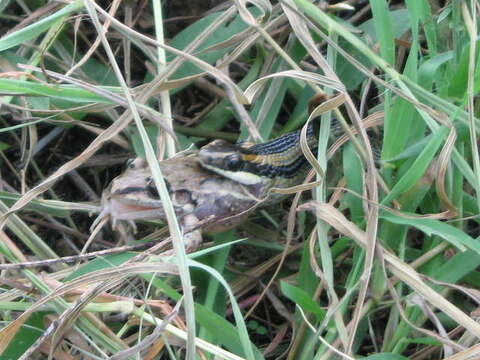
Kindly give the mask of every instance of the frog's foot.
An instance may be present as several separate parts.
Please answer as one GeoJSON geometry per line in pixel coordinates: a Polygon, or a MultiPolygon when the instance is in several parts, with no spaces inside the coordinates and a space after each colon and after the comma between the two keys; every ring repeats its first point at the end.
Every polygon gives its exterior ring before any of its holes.
{"type": "Polygon", "coordinates": [[[193,214],[188,214],[182,218],[182,223],[185,233],[183,237],[185,247],[187,252],[193,252],[199,248],[203,241],[202,234],[200,229],[196,229],[192,231],[188,231],[187,229],[196,228],[199,223],[199,219],[193,214]]]}
{"type": "Polygon", "coordinates": [[[184,235],[183,239],[184,241],[186,252],[188,253],[196,251],[201,245],[203,241],[201,230],[198,229],[190,232],[184,235]]]}

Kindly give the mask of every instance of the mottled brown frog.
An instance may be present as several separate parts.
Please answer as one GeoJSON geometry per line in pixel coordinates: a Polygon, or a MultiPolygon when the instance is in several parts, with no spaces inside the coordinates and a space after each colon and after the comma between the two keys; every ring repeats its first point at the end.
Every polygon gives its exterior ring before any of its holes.
{"type": "MultiPolygon", "coordinates": [[[[229,229],[245,219],[248,215],[268,194],[265,188],[260,185],[244,185],[206,169],[200,165],[196,151],[188,151],[159,163],[163,175],[170,195],[175,212],[184,232],[189,234],[185,235],[186,246],[195,248],[201,240],[201,229],[214,232],[229,229]]],[[[140,157],[127,162],[127,168],[120,176],[116,177],[104,191],[102,197],[102,209],[99,219],[109,216],[115,229],[117,221],[128,221],[160,219],[164,220],[165,216],[162,204],[152,179],[150,170],[146,161],[140,157]]]]}

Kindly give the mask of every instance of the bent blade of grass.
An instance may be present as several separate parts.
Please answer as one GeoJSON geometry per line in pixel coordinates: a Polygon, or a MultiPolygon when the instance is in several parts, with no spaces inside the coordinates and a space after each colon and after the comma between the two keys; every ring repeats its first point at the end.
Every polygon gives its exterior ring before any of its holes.
{"type": "Polygon", "coordinates": [[[313,83],[325,86],[342,93],[346,91],[342,84],[327,77],[319,74],[305,71],[293,70],[288,70],[268,75],[261,78],[255,81],[246,89],[244,93],[247,99],[251,102],[258,91],[264,86],[268,79],[279,77],[288,77],[305,81],[311,83],[313,83]]]}
{"type": "MultiPolygon", "coordinates": [[[[252,116],[256,121],[256,124],[259,128],[260,135],[264,138],[269,138],[271,132],[277,119],[281,107],[284,102],[288,86],[293,82],[281,77],[273,79],[268,89],[256,98],[254,106],[250,111],[252,116]]],[[[290,55],[293,61],[300,62],[305,55],[305,50],[297,40],[295,37],[290,37],[285,46],[286,53],[290,55]]],[[[270,73],[278,72],[283,70],[287,67],[283,58],[279,57],[276,60],[270,68],[270,73]]],[[[245,129],[242,129],[241,137],[247,135],[245,129]]],[[[305,86],[303,84],[298,83],[298,86],[305,86]]]]}
{"type": "Polygon", "coordinates": [[[13,47],[24,43],[39,36],[45,31],[49,29],[52,25],[58,21],[63,21],[67,16],[83,7],[83,1],[79,0],[76,0],[53,14],[22,29],[9,34],[1,38],[0,39],[0,52],[13,47]]]}
{"type": "Polygon", "coordinates": [[[226,291],[229,297],[236,323],[239,333],[240,340],[243,346],[243,349],[247,357],[247,359],[254,360],[255,358],[251,342],[248,335],[248,331],[241,312],[240,308],[230,287],[220,273],[214,269],[201,263],[189,259],[189,264],[193,267],[197,267],[209,273],[219,282],[220,282],[226,291]]]}
{"type": "Polygon", "coordinates": [[[474,98],[475,94],[474,87],[475,69],[476,63],[475,59],[476,55],[477,31],[476,2],[472,0],[470,10],[469,10],[466,3],[462,3],[462,11],[466,26],[470,39],[468,69],[467,92],[466,94],[467,98],[467,105],[469,117],[469,124],[470,136],[471,150],[473,158],[473,167],[475,176],[476,184],[475,188],[477,201],[477,205],[480,209],[480,157],[478,149],[476,127],[475,119],[474,98]]]}
{"type": "Polygon", "coordinates": [[[272,6],[268,0],[234,0],[240,15],[245,22],[252,27],[256,27],[263,23],[266,23],[269,19],[272,13],[272,6]],[[247,8],[248,3],[252,4],[258,8],[261,12],[260,22],[258,23],[256,19],[247,8]]]}
{"type": "MultiPolygon", "coordinates": [[[[205,284],[205,288],[199,289],[199,295],[204,297],[203,306],[208,310],[222,315],[226,309],[226,299],[224,294],[220,290],[220,283],[210,276],[205,284]]],[[[219,250],[214,252],[210,258],[209,264],[219,273],[223,273],[227,264],[232,242],[234,242],[235,232],[234,230],[227,231],[229,232],[217,234],[214,239],[215,243],[220,245],[219,250]]],[[[214,336],[214,334],[209,333],[208,328],[201,326],[198,333],[198,336],[206,340],[211,340],[214,336]]],[[[191,255],[189,258],[192,259],[191,255]]]]}

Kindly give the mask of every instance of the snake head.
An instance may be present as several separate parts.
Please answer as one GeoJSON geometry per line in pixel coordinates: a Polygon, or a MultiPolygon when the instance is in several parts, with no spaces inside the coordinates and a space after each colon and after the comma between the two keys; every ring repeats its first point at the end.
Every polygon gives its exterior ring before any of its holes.
{"type": "MultiPolygon", "coordinates": [[[[223,140],[216,140],[206,145],[199,150],[198,157],[201,165],[205,168],[225,177],[245,185],[253,185],[261,183],[265,180],[255,172],[252,167],[251,155],[245,153],[241,145],[229,143],[223,140]]],[[[253,157],[257,157],[255,154],[253,157]]]]}

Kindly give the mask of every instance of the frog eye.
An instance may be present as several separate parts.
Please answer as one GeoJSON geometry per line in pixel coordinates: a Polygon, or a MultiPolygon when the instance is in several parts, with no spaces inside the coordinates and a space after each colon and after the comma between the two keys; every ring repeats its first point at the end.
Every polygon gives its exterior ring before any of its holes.
{"type": "Polygon", "coordinates": [[[224,163],[226,167],[226,169],[233,171],[239,170],[242,164],[242,160],[239,154],[234,154],[227,157],[226,158],[224,163]]]}
{"type": "Polygon", "coordinates": [[[147,177],[149,178],[146,178],[146,188],[145,186],[146,191],[150,197],[150,198],[159,199],[159,195],[156,186],[151,177],[147,177]]]}

